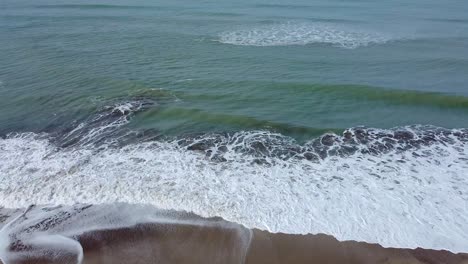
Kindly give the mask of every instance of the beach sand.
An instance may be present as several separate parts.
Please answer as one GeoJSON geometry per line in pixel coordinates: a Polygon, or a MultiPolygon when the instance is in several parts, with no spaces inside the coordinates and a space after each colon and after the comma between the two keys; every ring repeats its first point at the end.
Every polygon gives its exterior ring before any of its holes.
{"type": "MultiPolygon", "coordinates": [[[[371,264],[383,263],[390,264],[433,264],[437,263],[454,264],[468,264],[468,254],[454,254],[448,251],[444,251],[420,249],[404,249],[384,248],[379,245],[352,241],[340,242],[331,236],[325,235],[303,235],[275,234],[264,231],[248,229],[238,225],[217,220],[216,224],[201,225],[181,224],[142,224],[132,227],[88,232],[80,235],[78,239],[83,248],[84,254],[83,263],[90,264],[104,263],[108,264],[173,263],[239,263],[256,264],[297,263],[344,264],[342,263],[371,264]]],[[[25,258],[11,262],[25,264],[38,263],[76,263],[77,256],[66,252],[57,252],[52,257],[38,256],[25,258]]],[[[9,247],[14,251],[15,247],[9,247]]]]}

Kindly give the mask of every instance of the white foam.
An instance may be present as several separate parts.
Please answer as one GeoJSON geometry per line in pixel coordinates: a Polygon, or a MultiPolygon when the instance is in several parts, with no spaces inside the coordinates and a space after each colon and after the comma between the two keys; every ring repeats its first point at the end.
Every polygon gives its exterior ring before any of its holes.
{"type": "Polygon", "coordinates": [[[332,235],[341,240],[352,240],[365,241],[391,247],[447,249],[456,252],[468,252],[468,148],[465,142],[456,141],[452,144],[439,143],[413,150],[376,155],[355,154],[347,157],[332,156],[320,161],[311,162],[297,159],[285,161],[278,159],[273,163],[264,165],[252,164],[253,157],[231,151],[225,157],[227,162],[213,162],[202,153],[187,150],[172,142],[146,142],[123,147],[98,150],[86,146],[59,150],[45,139],[29,134],[19,137],[0,139],[0,206],[12,208],[24,207],[32,203],[41,204],[111,203],[122,202],[141,204],[151,204],[159,208],[191,211],[202,216],[220,216],[231,221],[274,232],[297,233],[323,233],[332,235]]]}
{"type": "Polygon", "coordinates": [[[219,42],[227,44],[250,46],[277,46],[300,45],[305,45],[315,43],[319,43],[330,44],[337,47],[352,49],[373,44],[380,44],[389,41],[390,37],[382,34],[361,30],[357,30],[341,27],[334,25],[319,23],[283,23],[244,29],[224,32],[219,35],[219,42]]]}

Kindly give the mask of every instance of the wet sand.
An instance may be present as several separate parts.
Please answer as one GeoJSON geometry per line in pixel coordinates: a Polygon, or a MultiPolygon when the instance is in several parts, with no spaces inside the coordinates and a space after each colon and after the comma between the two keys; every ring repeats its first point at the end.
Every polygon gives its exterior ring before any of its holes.
{"type": "MultiPolygon", "coordinates": [[[[302,235],[274,234],[258,230],[250,230],[234,224],[226,225],[154,224],[142,224],[133,227],[89,232],[77,237],[84,249],[84,258],[83,263],[88,264],[104,263],[109,264],[178,263],[236,263],[259,264],[300,263],[341,264],[345,263],[356,264],[376,264],[380,263],[391,264],[433,264],[437,263],[452,264],[468,264],[468,254],[455,254],[445,251],[418,249],[417,250],[384,248],[379,245],[357,242],[340,242],[330,236],[324,235],[302,235]]],[[[55,252],[55,257],[42,257],[26,258],[12,262],[25,264],[38,263],[77,263],[75,255],[65,252],[55,252]]]]}
{"type": "Polygon", "coordinates": [[[352,241],[340,242],[331,236],[323,235],[303,235],[273,234],[262,231],[255,230],[252,242],[248,254],[246,263],[258,264],[269,263],[342,263],[369,264],[374,263],[399,264],[406,263],[410,264],[429,263],[459,263],[468,264],[468,254],[456,254],[446,251],[442,251],[418,249],[417,250],[384,248],[379,245],[352,241]]]}

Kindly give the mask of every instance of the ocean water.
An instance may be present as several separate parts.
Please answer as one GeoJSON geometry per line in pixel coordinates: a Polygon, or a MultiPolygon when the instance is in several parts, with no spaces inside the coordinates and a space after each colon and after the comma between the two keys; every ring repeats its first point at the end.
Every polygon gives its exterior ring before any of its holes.
{"type": "Polygon", "coordinates": [[[468,2],[460,0],[436,1],[297,0],[269,1],[175,1],[103,1],[2,0],[0,4],[0,207],[24,208],[31,204],[56,205],[131,203],[190,212],[203,216],[219,216],[246,226],[287,233],[326,233],[343,240],[365,241],[393,247],[423,247],[468,253],[468,2]]]}

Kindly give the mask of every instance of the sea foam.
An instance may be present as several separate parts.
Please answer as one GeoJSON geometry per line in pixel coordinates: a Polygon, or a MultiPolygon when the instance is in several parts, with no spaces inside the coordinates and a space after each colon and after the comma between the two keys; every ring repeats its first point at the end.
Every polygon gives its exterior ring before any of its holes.
{"type": "Polygon", "coordinates": [[[352,49],[365,46],[372,44],[381,44],[390,40],[390,37],[383,34],[361,30],[351,29],[334,25],[318,23],[279,23],[281,24],[266,25],[249,28],[223,32],[219,36],[219,42],[227,44],[249,46],[277,46],[300,45],[304,45],[316,43],[329,44],[341,48],[352,49]]]}
{"type": "MultiPolygon", "coordinates": [[[[354,151],[344,153],[333,149],[350,149],[344,142],[349,135],[340,136],[326,135],[313,144],[327,146],[327,154],[312,159],[286,154],[295,147],[292,139],[265,131],[239,132],[229,136],[215,137],[207,135],[191,140],[189,144],[173,141],[150,141],[98,148],[88,144],[58,147],[43,135],[19,134],[0,139],[0,170],[2,174],[0,184],[0,206],[11,208],[26,207],[31,204],[74,204],[78,203],[97,204],[122,202],[136,204],[150,204],[159,208],[193,212],[204,217],[219,216],[237,223],[274,232],[297,233],[323,233],[332,235],[341,240],[365,241],[391,247],[447,249],[456,252],[467,252],[468,230],[468,152],[466,131],[444,130],[439,133],[406,134],[388,130],[379,130],[375,135],[362,138],[354,151]],[[385,151],[373,151],[372,141],[385,151]],[[203,139],[222,144],[214,147],[206,143],[203,139]],[[410,145],[420,139],[429,144],[410,145]],[[213,157],[215,151],[223,153],[221,158],[213,157]],[[386,147],[391,138],[395,147],[386,147]],[[271,141],[274,148],[264,146],[271,141]],[[250,152],[253,147],[261,152],[250,152]],[[282,149],[289,151],[284,152],[274,152],[282,149]]],[[[354,136],[359,137],[363,132],[354,131],[354,136]]]]}

